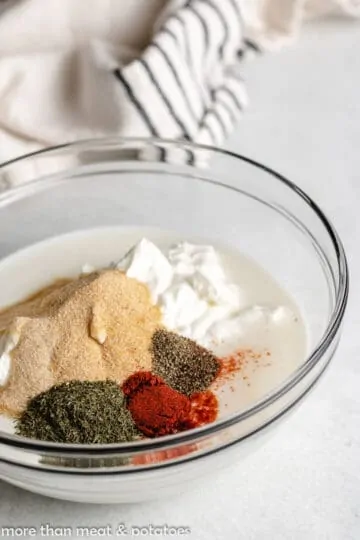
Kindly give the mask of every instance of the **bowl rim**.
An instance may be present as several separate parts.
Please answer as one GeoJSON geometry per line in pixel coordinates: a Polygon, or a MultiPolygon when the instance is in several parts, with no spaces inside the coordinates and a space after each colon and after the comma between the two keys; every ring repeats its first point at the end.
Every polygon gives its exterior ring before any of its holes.
{"type": "MultiPolygon", "coordinates": [[[[347,259],[342,242],[335,228],[318,205],[299,187],[280,173],[256,160],[232,151],[208,145],[194,143],[183,140],[165,139],[150,137],[103,137],[79,140],[45,148],[16,157],[0,164],[0,172],[18,162],[23,162],[37,156],[60,153],[64,150],[81,148],[90,145],[105,145],[156,144],[196,151],[203,151],[244,162],[274,177],[301,199],[316,215],[323,225],[332,243],[336,256],[336,261],[339,273],[339,281],[334,306],[326,328],[316,346],[303,363],[285,379],[283,383],[248,407],[239,412],[227,416],[210,424],[187,431],[154,439],[125,443],[101,444],[76,444],[56,443],[29,439],[0,431],[0,444],[34,452],[70,454],[74,456],[83,454],[101,456],[108,454],[121,454],[162,450],[176,445],[192,442],[228,428],[257,414],[281,398],[301,382],[309,372],[313,370],[336,337],[344,316],[349,292],[349,273],[347,259]]],[[[21,191],[34,184],[52,183],[54,179],[53,173],[50,178],[46,176],[32,179],[23,184],[8,188],[0,194],[2,202],[11,197],[14,191],[21,191]]],[[[65,174],[64,170],[54,174],[65,174]]],[[[234,191],[240,191],[235,187],[231,186],[234,191]]],[[[230,187],[220,183],[224,187],[230,187]]]]}

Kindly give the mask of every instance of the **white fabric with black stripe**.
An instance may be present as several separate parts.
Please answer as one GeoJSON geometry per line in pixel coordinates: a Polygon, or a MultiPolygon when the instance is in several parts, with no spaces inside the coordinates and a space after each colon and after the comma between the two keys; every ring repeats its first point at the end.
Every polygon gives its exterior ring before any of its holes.
{"type": "Polygon", "coordinates": [[[141,57],[135,59],[125,66],[116,68],[114,74],[119,84],[119,106],[121,110],[122,131],[126,133],[140,133],[157,137],[178,138],[205,144],[220,145],[236,123],[246,104],[246,94],[241,72],[241,62],[245,50],[252,46],[244,40],[240,0],[173,0],[158,22],[153,39],[141,57]]]}
{"type": "MultiPolygon", "coordinates": [[[[147,27],[153,28],[147,41],[148,45],[141,53],[125,44],[117,44],[101,38],[77,39],[73,34],[73,43],[58,47],[60,37],[66,42],[71,27],[62,28],[52,43],[50,33],[45,41],[38,42],[31,33],[18,44],[16,29],[29,32],[37,20],[46,20],[48,3],[37,2],[20,2],[0,19],[0,53],[7,48],[8,54],[0,54],[0,162],[46,147],[76,140],[108,136],[153,137],[175,139],[220,146],[239,118],[246,103],[245,87],[241,74],[244,54],[253,47],[244,37],[244,25],[242,16],[243,0],[144,0],[142,9],[137,11],[137,16],[148,19],[147,27]],[[155,13],[150,24],[150,9],[156,4],[166,6],[155,13]]],[[[123,11],[118,11],[116,24],[129,15],[129,9],[136,9],[131,0],[122,0],[123,11]]],[[[188,151],[178,159],[192,162],[195,156],[188,151]]],[[[22,172],[12,183],[23,182],[28,175],[22,172]]],[[[105,5],[98,1],[97,6],[105,11],[105,5]]],[[[42,174],[40,170],[33,170],[32,175],[42,174]]],[[[50,7],[57,1],[51,0],[50,7]]]]}
{"type": "MultiPolygon", "coordinates": [[[[244,37],[250,38],[264,49],[278,45],[295,34],[305,16],[325,14],[329,12],[360,16],[358,0],[234,0],[88,0],[81,2],[68,0],[0,0],[8,8],[0,14],[0,163],[29,152],[75,140],[113,135],[128,136],[156,136],[220,145],[238,119],[246,103],[246,94],[241,76],[244,53],[258,48],[244,37]],[[146,42],[151,44],[141,53],[146,42]]],[[[23,182],[28,175],[22,171],[12,182],[23,182]]],[[[32,174],[42,174],[39,169],[32,174]]]]}

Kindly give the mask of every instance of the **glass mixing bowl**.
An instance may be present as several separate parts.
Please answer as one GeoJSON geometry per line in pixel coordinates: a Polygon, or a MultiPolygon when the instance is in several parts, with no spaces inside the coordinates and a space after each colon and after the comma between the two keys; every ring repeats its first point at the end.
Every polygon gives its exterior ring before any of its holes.
{"type": "MultiPolygon", "coordinates": [[[[157,439],[117,445],[67,445],[35,441],[14,436],[5,420],[0,423],[0,478],[29,490],[58,498],[99,503],[140,501],[179,492],[205,474],[215,474],[217,469],[242,459],[256,448],[314,387],[331,360],[338,344],[348,293],[348,271],[343,247],[335,230],[318,206],[296,186],[274,171],[245,157],[212,148],[171,141],[107,139],[80,142],[32,154],[3,165],[0,170],[0,256],[5,257],[18,250],[44,239],[76,230],[101,226],[128,225],[152,227],[175,231],[184,238],[203,237],[215,242],[220,241],[252,257],[271,273],[291,294],[302,311],[307,327],[309,352],[305,361],[286,380],[245,410],[236,410],[205,427],[157,439]]],[[[12,283],[2,283],[1,289],[6,292],[12,283]]],[[[24,280],[32,279],[31,272],[27,271],[24,280]]],[[[4,305],[4,295],[0,296],[0,305],[4,305]]]]}

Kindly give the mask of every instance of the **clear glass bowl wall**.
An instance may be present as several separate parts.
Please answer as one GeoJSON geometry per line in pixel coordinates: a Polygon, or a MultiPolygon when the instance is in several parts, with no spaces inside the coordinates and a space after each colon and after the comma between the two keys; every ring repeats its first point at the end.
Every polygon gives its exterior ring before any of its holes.
{"type": "Polygon", "coordinates": [[[294,186],[272,171],[245,158],[212,149],[168,142],[136,140],[130,141],[105,140],[78,143],[31,156],[4,166],[0,171],[0,186],[7,187],[0,196],[0,257],[46,238],[75,230],[114,225],[150,226],[175,231],[185,239],[197,236],[227,244],[252,257],[270,272],[292,295],[302,310],[308,329],[309,357],[304,365],[276,392],[254,407],[202,429],[145,443],[88,449],[45,444],[37,445],[0,432],[0,458],[12,463],[22,463],[25,459],[47,469],[78,468],[115,468],[159,466],[162,461],[186,461],[242,441],[279,418],[303,396],[324,370],[336,347],[347,294],[347,274],[345,257],[338,237],[317,207],[294,186]],[[164,457],[164,449],[175,449],[176,453],[164,457]],[[134,456],[141,457],[135,465],[134,456]]]}

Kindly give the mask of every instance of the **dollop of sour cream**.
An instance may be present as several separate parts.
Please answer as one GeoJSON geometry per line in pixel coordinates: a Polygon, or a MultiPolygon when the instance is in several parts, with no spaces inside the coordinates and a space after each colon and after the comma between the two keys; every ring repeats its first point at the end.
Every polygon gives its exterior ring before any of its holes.
{"type": "Polygon", "coordinates": [[[11,353],[17,345],[20,337],[18,333],[11,330],[0,334],[0,386],[4,386],[6,384],[9,377],[11,366],[11,353]]]}
{"type": "Polygon", "coordinates": [[[142,239],[128,254],[119,266],[128,276],[139,280],[148,286],[154,302],[161,308],[164,326],[194,340],[206,347],[213,349],[222,344],[243,336],[248,329],[257,325],[277,324],[293,318],[292,312],[282,305],[273,309],[262,306],[248,306],[246,302],[246,293],[239,286],[234,284],[228,279],[220,256],[211,245],[196,245],[185,242],[172,247],[166,255],[154,244],[146,239],[142,239]]]}

